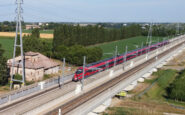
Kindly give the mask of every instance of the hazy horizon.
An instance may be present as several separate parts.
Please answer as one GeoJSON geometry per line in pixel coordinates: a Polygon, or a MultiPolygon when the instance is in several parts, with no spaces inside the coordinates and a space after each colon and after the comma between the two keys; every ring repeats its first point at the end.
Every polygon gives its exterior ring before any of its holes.
{"type": "MultiPolygon", "coordinates": [[[[86,0],[77,0],[79,1],[71,0],[24,0],[24,4],[22,5],[24,10],[23,17],[25,22],[91,22],[102,23],[106,22],[117,23],[127,23],[131,22],[135,23],[140,22],[138,23],[151,22],[170,23],[181,22],[185,22],[185,18],[183,15],[185,8],[185,1],[181,0],[175,0],[177,1],[171,0],[131,0],[133,1],[127,0],[92,0],[94,1],[86,0]]],[[[15,0],[0,0],[1,4],[0,5],[0,11],[4,11],[0,13],[0,21],[14,21],[16,5],[15,4],[15,0]]]]}

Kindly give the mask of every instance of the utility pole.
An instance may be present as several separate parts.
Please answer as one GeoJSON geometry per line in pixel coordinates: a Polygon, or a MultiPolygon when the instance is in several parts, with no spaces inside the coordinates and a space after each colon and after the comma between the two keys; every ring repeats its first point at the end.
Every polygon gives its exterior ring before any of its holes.
{"type": "Polygon", "coordinates": [[[141,48],[143,48],[143,43],[142,41],[141,48]]]}
{"type": "Polygon", "coordinates": [[[106,64],[106,70],[110,69],[109,68],[109,63],[107,59],[106,64]]]}
{"type": "MultiPolygon", "coordinates": [[[[156,61],[158,58],[159,51],[157,50],[159,50],[157,45],[156,57],[156,61]]],[[[156,43],[159,43],[159,39],[158,37],[158,42],[156,43]]]]}
{"type": "Polygon", "coordinates": [[[180,25],[181,24],[177,23],[176,34],[178,37],[180,34],[180,25]]]}
{"type": "Polygon", "coordinates": [[[165,38],[163,38],[163,52],[165,49],[165,45],[164,44],[165,38]]]}
{"type": "Polygon", "coordinates": [[[62,76],[60,77],[59,75],[58,80],[59,88],[61,88],[61,84],[62,86],[64,82],[64,78],[62,77],[64,77],[65,65],[65,58],[63,58],[63,62],[62,71],[62,76]],[[62,81],[62,84],[59,83],[62,81]],[[59,79],[63,78],[62,79],[62,80],[59,79]]]}
{"type": "Polygon", "coordinates": [[[147,39],[147,46],[149,44],[152,34],[152,27],[153,23],[151,21],[148,34],[147,39]]]}
{"type": "Polygon", "coordinates": [[[118,47],[116,45],[115,52],[115,57],[114,62],[114,66],[116,66],[116,60],[118,52],[118,47]]]}
{"type": "Polygon", "coordinates": [[[23,87],[25,84],[25,72],[24,57],[23,49],[22,36],[22,27],[21,22],[23,21],[22,16],[23,10],[21,5],[23,4],[23,0],[16,0],[17,7],[16,10],[16,34],[14,44],[13,60],[11,69],[11,78],[10,85],[10,89],[12,89],[13,83],[15,81],[21,82],[23,87]],[[20,64],[22,68],[22,80],[18,80],[14,79],[14,68],[15,64],[19,65],[17,66],[18,68],[20,64]],[[17,47],[20,48],[21,52],[21,62],[17,63],[16,61],[15,63],[16,49],[17,47]],[[17,43],[18,39],[19,39],[20,39],[20,43],[17,43]],[[20,33],[20,37],[18,38],[18,33],[20,33]]]}
{"type": "Polygon", "coordinates": [[[136,58],[138,55],[138,50],[139,46],[137,45],[135,45],[136,49],[137,49],[137,53],[136,58]]]}
{"type": "Polygon", "coordinates": [[[124,60],[123,65],[124,63],[124,69],[126,67],[127,55],[128,49],[127,44],[125,50],[124,60]]]}
{"type": "Polygon", "coordinates": [[[64,78],[65,66],[65,58],[63,58],[63,62],[62,73],[62,86],[64,83],[64,78]]]}
{"type": "MultiPolygon", "coordinates": [[[[152,26],[153,24],[151,22],[150,26],[147,39],[147,46],[151,47],[150,46],[152,41],[152,26]],[[149,44],[148,45],[148,43],[149,43],[149,44]]],[[[150,49],[146,50],[146,60],[148,57],[148,53],[150,49]]]]}
{"type": "MultiPolygon", "coordinates": [[[[142,50],[143,47],[143,43],[142,41],[141,48],[142,50]]],[[[142,51],[141,54],[139,55],[142,55],[142,51]]]]}
{"type": "Polygon", "coordinates": [[[81,84],[82,84],[82,91],[84,87],[84,80],[85,70],[86,60],[86,56],[84,56],[83,65],[83,72],[81,84]]]}

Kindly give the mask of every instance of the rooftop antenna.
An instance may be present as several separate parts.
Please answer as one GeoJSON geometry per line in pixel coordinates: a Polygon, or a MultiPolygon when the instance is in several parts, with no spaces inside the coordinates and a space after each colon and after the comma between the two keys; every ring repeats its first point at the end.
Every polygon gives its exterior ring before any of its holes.
{"type": "Polygon", "coordinates": [[[10,85],[10,89],[12,89],[13,83],[13,82],[17,81],[15,82],[21,82],[23,87],[25,84],[25,73],[24,58],[23,50],[22,35],[22,27],[21,23],[23,20],[22,16],[23,10],[21,6],[23,4],[23,0],[16,0],[16,3],[17,7],[15,11],[16,13],[16,34],[14,44],[13,60],[11,69],[11,78],[10,85]],[[14,70],[15,66],[14,68],[15,64],[19,65],[18,66],[20,65],[22,68],[22,80],[20,80],[14,79],[14,74],[16,74],[16,72],[14,70]],[[20,48],[21,54],[21,60],[20,62],[16,62],[15,60],[16,52],[16,48],[20,48]],[[18,41],[19,38],[20,43],[17,43],[18,41]],[[20,36],[17,35],[20,34],[20,36]]]}

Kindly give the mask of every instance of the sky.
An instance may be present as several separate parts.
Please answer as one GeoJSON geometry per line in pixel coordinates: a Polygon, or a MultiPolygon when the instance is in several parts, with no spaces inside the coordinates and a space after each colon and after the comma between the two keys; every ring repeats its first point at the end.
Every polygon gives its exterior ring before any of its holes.
{"type": "MultiPolygon", "coordinates": [[[[24,4],[22,4],[23,10],[24,10],[22,15],[25,22],[51,22],[49,21],[58,22],[185,22],[185,0],[24,0],[24,4]]],[[[0,0],[0,21],[14,21],[16,16],[15,11],[16,7],[15,0],[0,0]]]]}

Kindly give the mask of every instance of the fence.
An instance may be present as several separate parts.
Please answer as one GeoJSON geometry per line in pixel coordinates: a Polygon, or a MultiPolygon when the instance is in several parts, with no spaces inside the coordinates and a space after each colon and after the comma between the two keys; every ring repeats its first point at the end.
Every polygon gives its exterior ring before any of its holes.
{"type": "MultiPolygon", "coordinates": [[[[28,96],[29,94],[36,93],[42,90],[41,85],[39,83],[35,83],[35,84],[28,86],[26,86],[20,89],[13,91],[12,91],[9,93],[5,95],[2,95],[0,98],[0,105],[7,103],[11,101],[13,101],[25,96],[28,96]]],[[[74,74],[69,74],[71,75],[67,75],[62,78],[63,77],[58,78],[60,77],[56,77],[48,80],[43,81],[44,85],[43,83],[43,87],[44,89],[49,88],[53,86],[58,84],[59,83],[59,79],[60,79],[60,83],[62,83],[61,79],[62,80],[63,79],[64,80],[63,83],[65,83],[71,80],[72,80],[72,78],[74,74]]]]}

